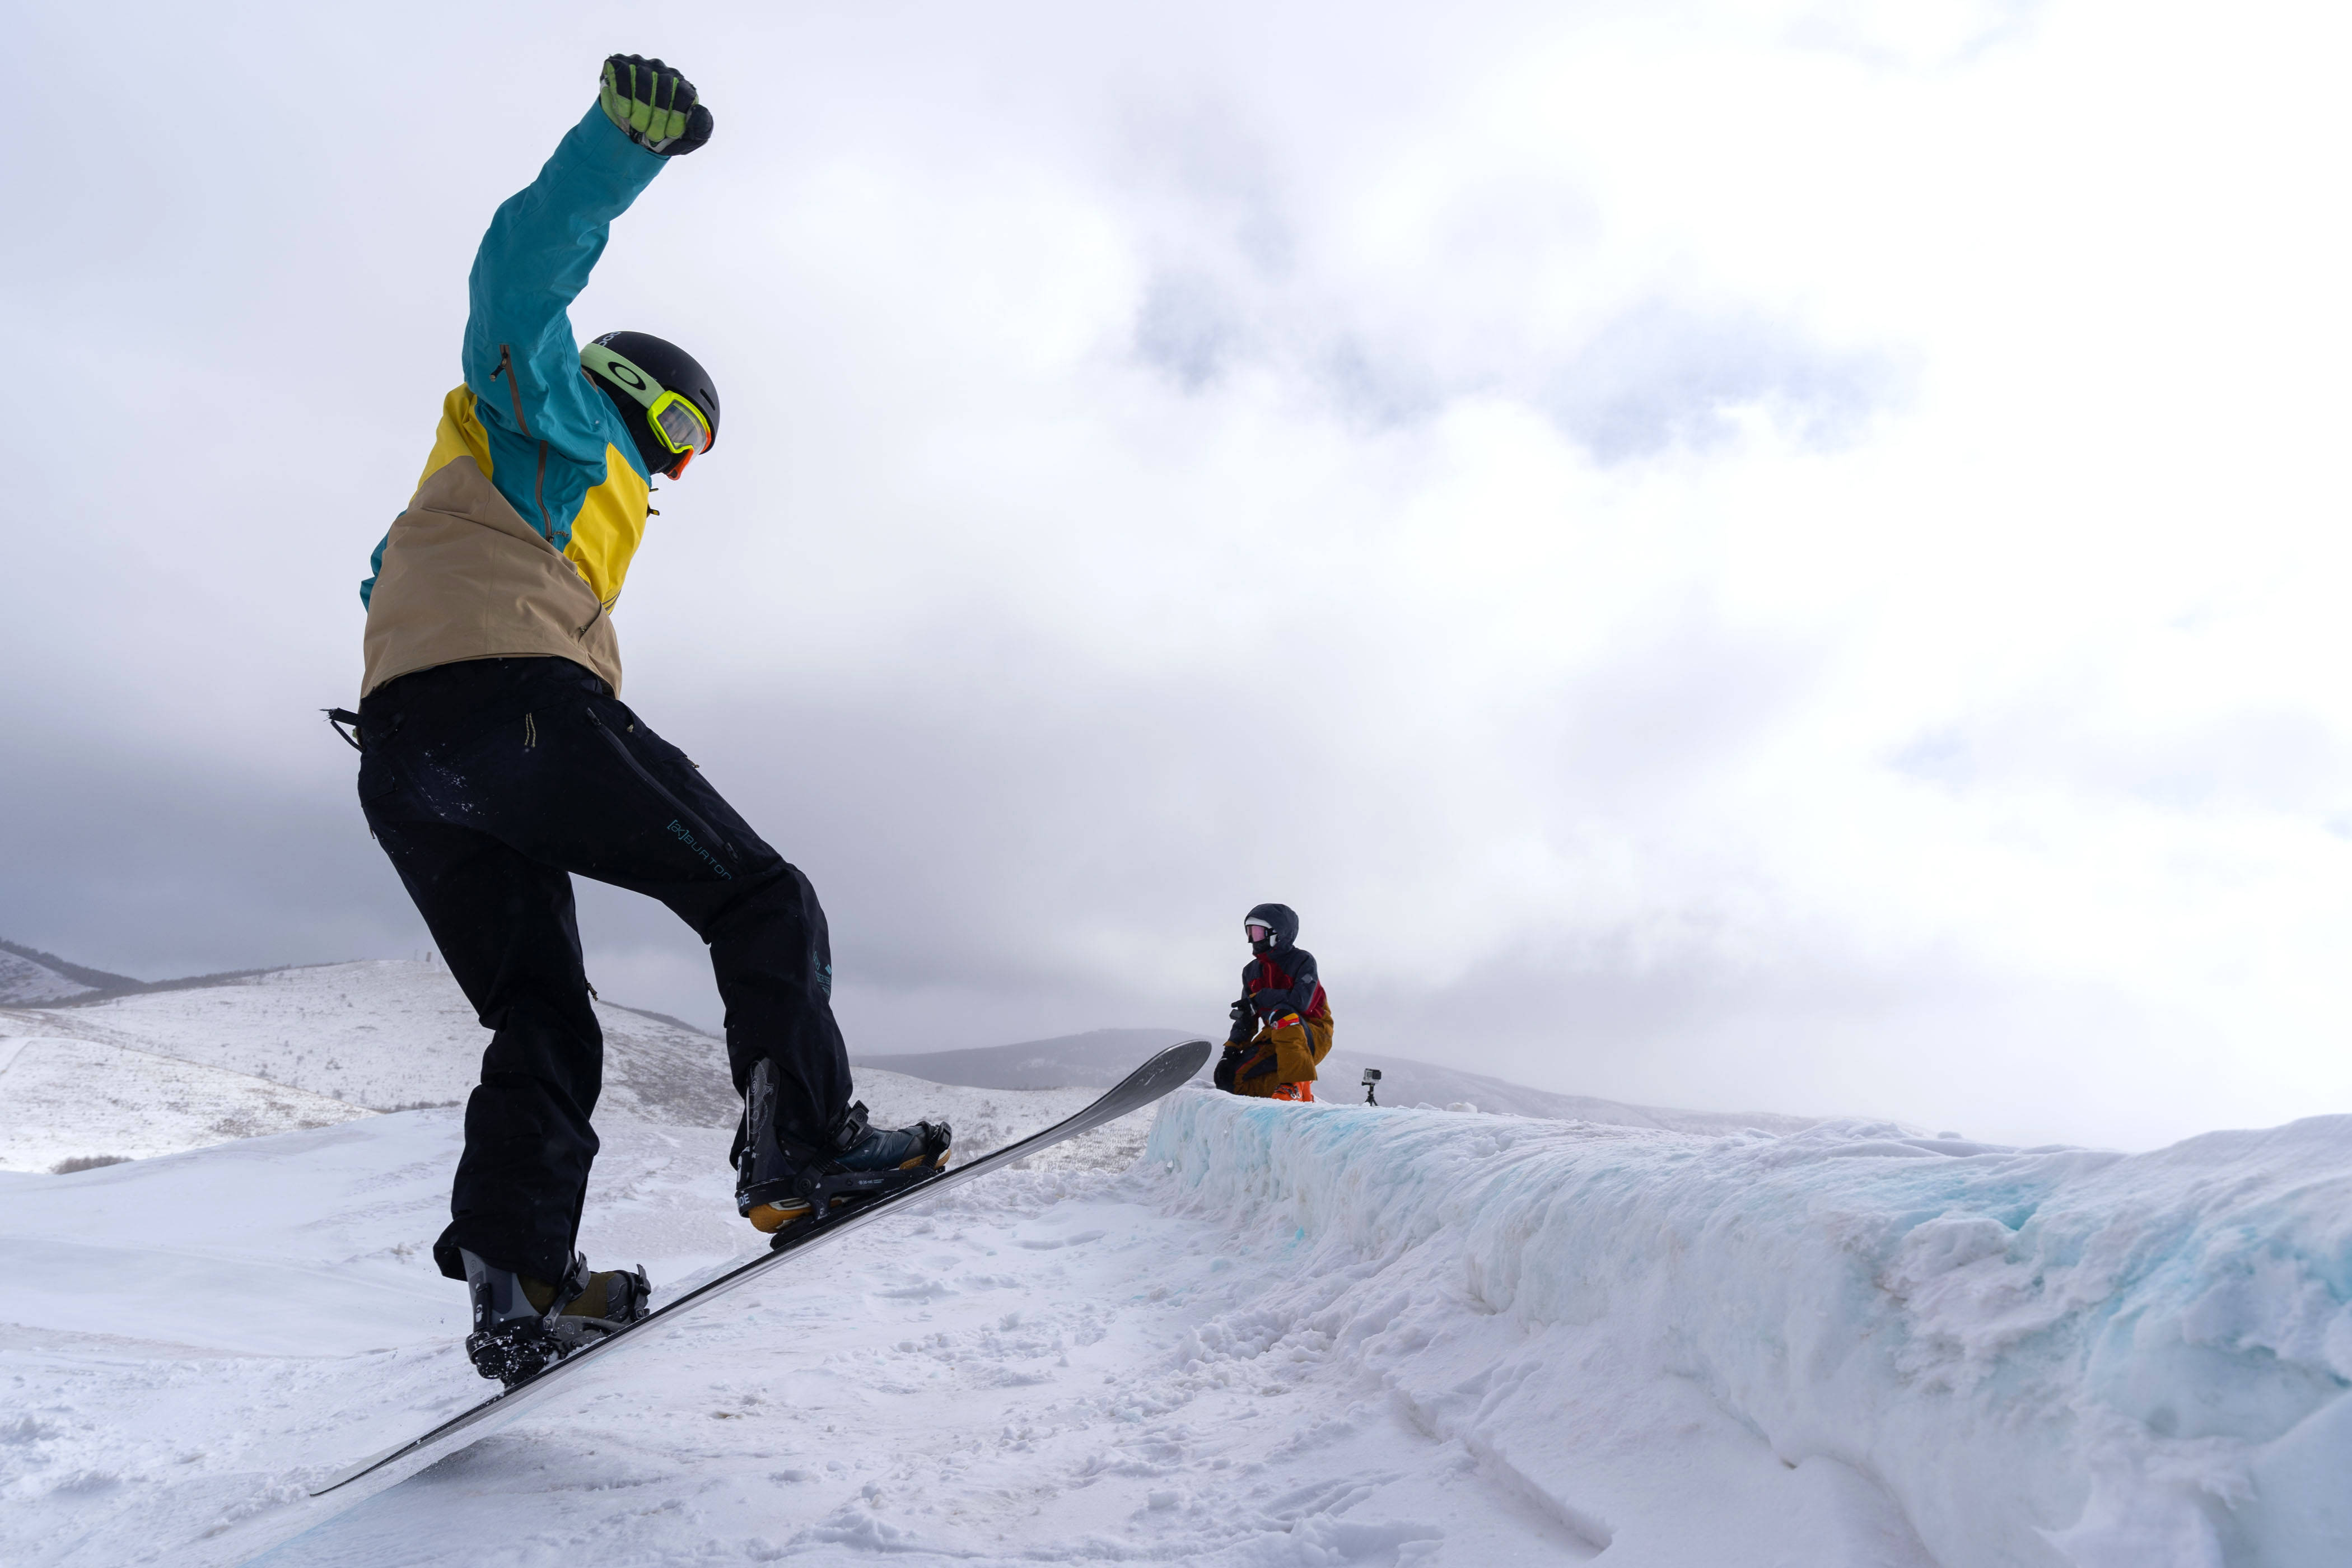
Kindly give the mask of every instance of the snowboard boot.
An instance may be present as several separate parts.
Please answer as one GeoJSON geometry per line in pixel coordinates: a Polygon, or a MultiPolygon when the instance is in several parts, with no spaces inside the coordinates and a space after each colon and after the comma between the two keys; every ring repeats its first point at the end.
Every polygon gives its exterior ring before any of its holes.
{"type": "Polygon", "coordinates": [[[648,1315],[650,1287],[642,1267],[633,1271],[588,1271],[583,1258],[576,1255],[564,1279],[553,1285],[493,1267],[470,1251],[460,1249],[473,1307],[474,1331],[467,1340],[467,1353],[478,1373],[511,1387],[582,1347],[648,1315]]]}
{"type": "Polygon", "coordinates": [[[776,1071],[772,1061],[763,1060],[754,1067],[748,1089],[737,1157],[739,1212],[761,1232],[778,1236],[840,1206],[888,1194],[933,1175],[949,1162],[952,1131],[947,1122],[924,1121],[904,1129],[873,1129],[862,1102],[853,1105],[820,1147],[803,1143],[778,1131],[776,1124],[776,1071]]]}

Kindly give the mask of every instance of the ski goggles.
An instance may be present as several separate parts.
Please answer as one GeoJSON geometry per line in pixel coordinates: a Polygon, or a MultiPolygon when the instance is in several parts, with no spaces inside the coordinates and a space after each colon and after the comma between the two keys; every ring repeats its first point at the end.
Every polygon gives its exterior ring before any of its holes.
{"type": "Polygon", "coordinates": [[[708,449],[713,438],[712,428],[701,411],[680,393],[666,389],[635,363],[604,345],[592,342],[581,348],[581,361],[584,368],[620,387],[646,408],[648,423],[667,449],[684,458],[672,472],[682,471],[686,461],[708,449]]]}
{"type": "Polygon", "coordinates": [[[1263,922],[1245,922],[1244,930],[1246,938],[1253,942],[1262,942],[1270,940],[1273,933],[1271,927],[1263,922]]]}

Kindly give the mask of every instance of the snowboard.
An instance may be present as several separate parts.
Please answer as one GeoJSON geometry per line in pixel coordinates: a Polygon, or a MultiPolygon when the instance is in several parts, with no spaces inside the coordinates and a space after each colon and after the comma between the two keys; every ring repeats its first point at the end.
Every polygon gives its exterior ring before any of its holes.
{"type": "Polygon", "coordinates": [[[1197,1039],[1163,1049],[1081,1111],[1047,1129],[890,1194],[791,1228],[767,1252],[688,1291],[648,1316],[587,1346],[434,1428],[344,1471],[310,1494],[318,1498],[411,1460],[431,1462],[463,1448],[554,1394],[567,1377],[630,1347],[649,1343],[688,1314],[762,1277],[793,1258],[909,1204],[920,1202],[1150,1105],[1193,1077],[1212,1054],[1210,1043],[1197,1039]]]}

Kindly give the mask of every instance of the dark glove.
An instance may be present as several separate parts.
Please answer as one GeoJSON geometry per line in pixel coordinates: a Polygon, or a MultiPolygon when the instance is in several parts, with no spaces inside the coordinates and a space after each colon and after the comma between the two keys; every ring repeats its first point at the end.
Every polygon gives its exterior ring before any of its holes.
{"type": "Polygon", "coordinates": [[[1254,1016],[1254,1010],[1251,999],[1245,995],[1233,1004],[1229,1010],[1229,1016],[1234,1024],[1241,1025],[1251,1021],[1254,1016]]]}
{"type": "Polygon", "coordinates": [[[614,55],[604,64],[599,102],[610,119],[635,142],[657,153],[669,157],[692,152],[707,142],[715,125],[709,110],[699,104],[697,90],[678,71],[661,61],[631,55],[614,55]]]}
{"type": "Polygon", "coordinates": [[[1233,1091],[1236,1069],[1243,1053],[1239,1046],[1228,1045],[1222,1053],[1213,1075],[1213,1082],[1218,1089],[1229,1092],[1233,1091]]]}

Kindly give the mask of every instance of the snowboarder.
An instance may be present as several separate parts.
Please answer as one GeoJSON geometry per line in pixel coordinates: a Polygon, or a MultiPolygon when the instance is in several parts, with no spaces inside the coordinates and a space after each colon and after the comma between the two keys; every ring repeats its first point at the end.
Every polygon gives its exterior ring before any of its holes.
{"type": "Polygon", "coordinates": [[[499,207],[472,265],[460,385],[448,394],[419,486],[375,552],[360,596],[366,610],[358,793],[370,826],[491,1038],[467,1112],[449,1225],[434,1247],[442,1272],[468,1283],[475,1318],[467,1352],[481,1374],[511,1383],[648,1310],[643,1272],[590,1271],[574,1247],[589,1169],[599,1145],[589,1119],[600,1091],[603,1043],[583,968],[570,875],[582,874],[659,899],[710,946],[735,1087],[746,1099],[733,1152],[739,1211],[764,1232],[804,1220],[852,1173],[934,1171],[950,1153],[943,1122],[888,1131],[867,1126],[830,1005],[829,929],[809,881],[749,827],[683,753],[618,700],[623,673],[611,614],[648,520],[653,478],[677,479],[714,446],[721,412],[713,380],[695,358],[659,337],[623,331],[576,344],[567,312],[605,246],[610,225],[671,160],[705,145],[714,122],[691,84],[660,59],[611,56],[594,102],[529,185],[499,207]]]}
{"type": "Polygon", "coordinates": [[[1318,1068],[1331,1049],[1334,1020],[1311,953],[1296,945],[1298,917],[1285,904],[1266,903],[1253,907],[1245,917],[1244,932],[1254,956],[1243,970],[1243,995],[1231,1006],[1232,1029],[1213,1077],[1216,1086],[1239,1095],[1311,1102],[1318,1068]]]}

